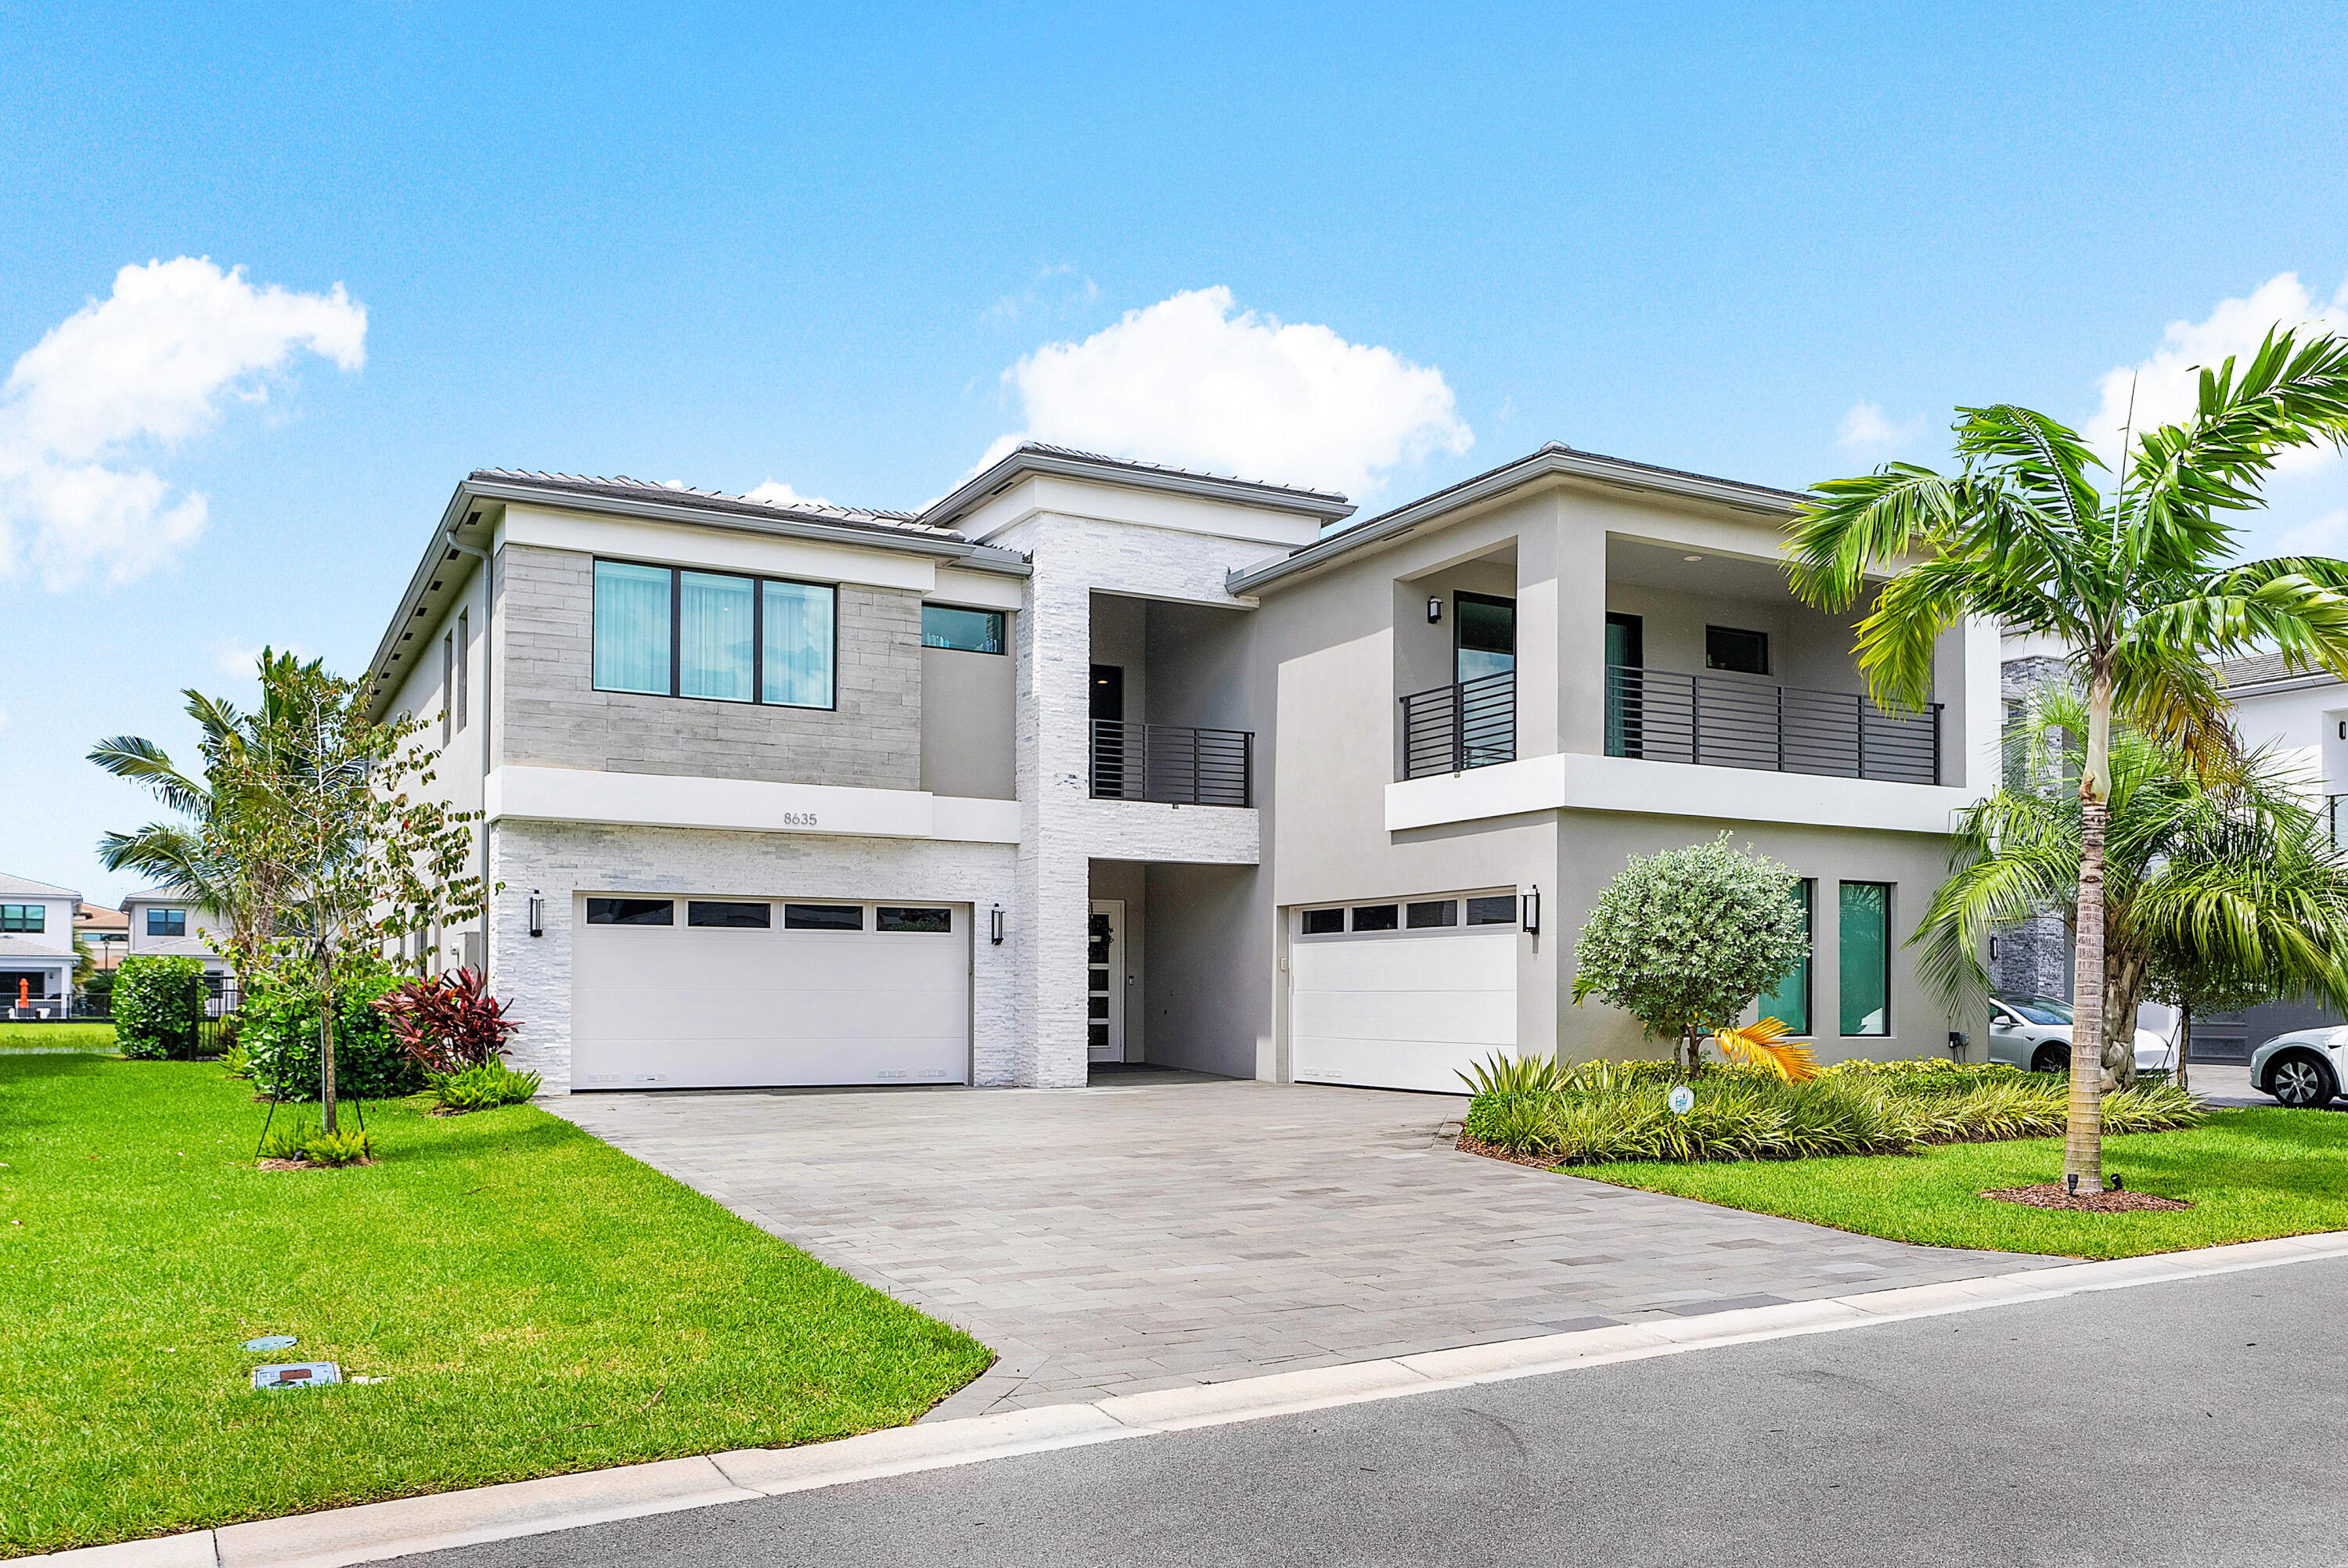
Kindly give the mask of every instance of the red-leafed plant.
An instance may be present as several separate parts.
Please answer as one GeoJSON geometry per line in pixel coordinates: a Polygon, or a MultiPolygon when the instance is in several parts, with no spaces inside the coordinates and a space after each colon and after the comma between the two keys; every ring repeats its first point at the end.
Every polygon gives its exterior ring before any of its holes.
{"type": "Polygon", "coordinates": [[[408,1054],[428,1072],[452,1072],[487,1063],[505,1050],[504,1041],[520,1025],[504,1015],[502,1002],[486,993],[485,978],[474,968],[465,968],[440,976],[412,980],[376,999],[371,1005],[385,1014],[393,1033],[408,1054]]]}

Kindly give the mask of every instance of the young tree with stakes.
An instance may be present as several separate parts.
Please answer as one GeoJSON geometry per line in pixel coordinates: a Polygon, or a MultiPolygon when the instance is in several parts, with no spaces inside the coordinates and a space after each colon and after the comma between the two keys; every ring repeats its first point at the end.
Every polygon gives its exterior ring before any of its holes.
{"type": "MultiPolygon", "coordinates": [[[[2075,973],[2098,977],[2106,971],[2103,889],[2112,723],[2119,715],[2204,770],[2219,765],[2231,747],[2222,696],[2206,661],[2212,657],[2273,648],[2296,670],[2320,665],[2348,679],[2348,562],[2290,557],[2227,565],[2238,543],[2232,515],[2260,505],[2259,488],[2283,450],[2326,442],[2348,446],[2348,339],[2271,333],[2248,364],[2201,372],[2197,408],[2186,421],[2123,435],[2114,488],[2106,497],[2088,478],[2102,463],[2076,433],[2042,414],[2010,405],[1959,409],[1953,476],[1903,462],[1818,486],[1798,512],[1788,548],[1791,582],[1804,600],[1838,613],[1860,600],[1872,572],[1892,570],[1859,627],[1858,663],[1877,702],[1910,712],[1931,701],[1933,652],[1940,635],[1972,615],[2063,641],[2085,702],[2075,973]]],[[[2088,1186],[2101,1187],[2103,988],[2088,984],[2076,998],[2065,1171],[2088,1186]]]]}

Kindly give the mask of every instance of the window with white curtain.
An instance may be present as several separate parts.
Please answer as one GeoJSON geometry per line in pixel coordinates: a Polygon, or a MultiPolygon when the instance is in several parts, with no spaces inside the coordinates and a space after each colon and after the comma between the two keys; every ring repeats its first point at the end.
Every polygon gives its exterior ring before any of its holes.
{"type": "Polygon", "coordinates": [[[593,685],[599,690],[823,709],[835,707],[836,588],[598,559],[594,569],[593,685]]]}

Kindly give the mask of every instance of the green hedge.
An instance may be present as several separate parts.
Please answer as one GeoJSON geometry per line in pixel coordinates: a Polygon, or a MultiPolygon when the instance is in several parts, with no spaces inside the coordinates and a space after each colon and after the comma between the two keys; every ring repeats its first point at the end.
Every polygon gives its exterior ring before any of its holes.
{"type": "Polygon", "coordinates": [[[187,1059],[193,1056],[207,997],[203,962],[195,957],[127,957],[116,973],[111,998],[118,1049],[124,1056],[143,1060],[187,1059]]]}
{"type": "MultiPolygon", "coordinates": [[[[281,1102],[312,1102],[320,1098],[319,1012],[314,993],[262,975],[246,981],[237,1038],[256,1088],[281,1102]]],[[[387,967],[365,970],[346,983],[336,1012],[335,1040],[337,1098],[380,1099],[414,1092],[424,1086],[420,1069],[397,1044],[384,1016],[368,1004],[401,983],[404,977],[387,967]]]]}
{"type": "MultiPolygon", "coordinates": [[[[1830,1073],[1801,1084],[1742,1071],[1705,1073],[1694,1083],[1694,1106],[1684,1116],[1668,1109],[1666,1083],[1643,1072],[1616,1072],[1609,1066],[1580,1069],[1558,1087],[1517,1092],[1488,1091],[1473,1099],[1464,1128],[1470,1138],[1509,1153],[1562,1164],[1625,1161],[1712,1162],[1903,1153],[1935,1144],[2056,1135],[2065,1128],[2068,1085],[2064,1077],[2013,1072],[1830,1073]]],[[[2158,1131],[2195,1124],[2203,1118],[2191,1096],[2168,1083],[2148,1083],[2104,1097],[2105,1131],[2116,1133],[2158,1131]]]]}

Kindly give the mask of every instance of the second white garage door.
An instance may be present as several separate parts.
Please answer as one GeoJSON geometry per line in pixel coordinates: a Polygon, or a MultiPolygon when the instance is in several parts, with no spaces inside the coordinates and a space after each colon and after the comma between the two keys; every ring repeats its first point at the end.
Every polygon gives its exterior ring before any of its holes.
{"type": "Polygon", "coordinates": [[[615,897],[582,899],[573,929],[573,1083],[581,1089],[938,1083],[965,1082],[969,1058],[969,907],[826,901],[666,899],[615,897]]]}
{"type": "Polygon", "coordinates": [[[1298,912],[1291,951],[1291,1070],[1296,1081],[1465,1093],[1459,1072],[1496,1052],[1513,1056],[1517,1040],[1517,931],[1514,897],[1488,896],[1403,901],[1298,912]]]}

